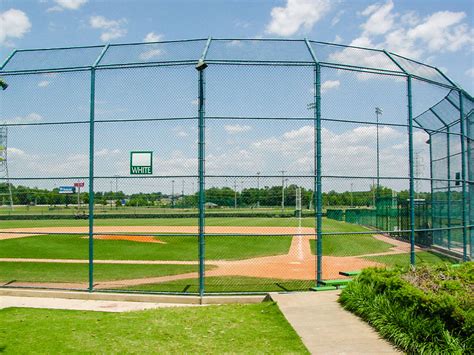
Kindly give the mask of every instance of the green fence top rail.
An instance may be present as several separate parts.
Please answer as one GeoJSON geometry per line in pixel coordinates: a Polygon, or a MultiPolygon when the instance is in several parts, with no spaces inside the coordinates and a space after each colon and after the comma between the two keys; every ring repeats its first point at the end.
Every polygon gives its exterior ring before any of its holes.
{"type": "Polygon", "coordinates": [[[285,64],[289,65],[322,63],[351,70],[367,70],[384,73],[391,73],[404,76],[408,75],[454,89],[461,90],[456,84],[437,68],[384,50],[304,39],[258,38],[209,38],[203,38],[147,42],[120,43],[100,45],[48,48],[18,49],[13,51],[3,62],[0,68],[0,74],[6,75],[14,73],[33,73],[38,71],[77,70],[94,67],[101,68],[126,66],[172,64],[196,64],[206,52],[206,63],[242,63],[285,64]],[[378,60],[371,60],[376,55],[378,60]]]}

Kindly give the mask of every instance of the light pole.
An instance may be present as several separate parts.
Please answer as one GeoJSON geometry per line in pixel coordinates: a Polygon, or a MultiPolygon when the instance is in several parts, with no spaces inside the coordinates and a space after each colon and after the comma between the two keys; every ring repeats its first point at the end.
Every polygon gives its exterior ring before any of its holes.
{"type": "Polygon", "coordinates": [[[351,207],[353,207],[353,183],[351,183],[351,207]]]}
{"type": "Polygon", "coordinates": [[[184,194],[185,182],[186,181],[182,180],[182,191],[181,195],[182,199],[182,203],[184,203],[184,194]]]}
{"type": "Polygon", "coordinates": [[[234,181],[234,208],[237,209],[237,184],[235,178],[234,181]]]}
{"type": "MultiPolygon", "coordinates": [[[[383,113],[382,109],[378,107],[375,108],[376,118],[377,138],[377,180],[376,193],[374,196],[374,206],[376,209],[376,201],[379,197],[380,183],[380,159],[379,138],[379,115],[382,115],[383,113]]],[[[376,223],[377,229],[379,224],[378,221],[378,213],[376,213],[376,223]]]]}
{"type": "Polygon", "coordinates": [[[257,208],[261,207],[260,206],[259,195],[260,197],[260,182],[259,184],[260,176],[260,172],[257,172],[257,208]]]}
{"type": "Polygon", "coordinates": [[[175,180],[172,180],[172,192],[171,196],[172,204],[172,208],[176,207],[175,206],[174,195],[174,186],[175,180]]]}
{"type": "Polygon", "coordinates": [[[284,175],[286,171],[282,170],[280,171],[282,174],[282,198],[281,203],[282,213],[284,213],[284,209],[285,205],[284,198],[285,182],[285,177],[284,175]]]}
{"type": "Polygon", "coordinates": [[[377,164],[377,192],[378,194],[380,183],[380,158],[379,139],[379,115],[382,115],[383,113],[382,109],[378,107],[375,108],[376,120],[376,136],[377,164]]]}

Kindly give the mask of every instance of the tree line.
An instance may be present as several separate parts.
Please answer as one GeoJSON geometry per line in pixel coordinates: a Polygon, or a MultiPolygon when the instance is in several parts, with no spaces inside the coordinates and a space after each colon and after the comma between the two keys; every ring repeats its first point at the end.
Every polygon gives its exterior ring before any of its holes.
{"type": "MultiPolygon", "coordinates": [[[[222,207],[273,207],[282,206],[282,199],[286,207],[295,207],[298,185],[292,184],[282,189],[282,186],[267,186],[260,188],[247,188],[237,191],[229,187],[211,187],[205,190],[206,200],[209,206],[222,207]]],[[[179,208],[196,208],[198,204],[198,197],[197,193],[185,195],[179,194],[172,195],[159,192],[128,194],[122,191],[115,192],[111,191],[103,192],[98,191],[94,195],[95,204],[102,205],[113,205],[114,207],[129,206],[139,207],[150,206],[174,207],[179,208]]],[[[77,194],[59,194],[59,187],[51,190],[19,185],[15,186],[10,184],[14,205],[47,205],[51,206],[62,205],[68,206],[77,204],[77,194]]],[[[338,192],[333,190],[322,194],[322,202],[324,207],[339,206],[369,207],[373,205],[374,199],[384,198],[388,199],[392,197],[392,189],[380,186],[377,190],[376,186],[368,191],[350,191],[338,192]]],[[[314,209],[314,190],[301,187],[301,203],[303,209],[314,209]]],[[[7,183],[0,183],[0,204],[9,205],[9,191],[7,183]]],[[[84,205],[89,203],[89,192],[81,192],[80,201],[84,205]]],[[[396,193],[399,199],[409,199],[409,192],[405,190],[396,193]]],[[[430,199],[430,193],[421,193],[416,197],[430,199]]]]}

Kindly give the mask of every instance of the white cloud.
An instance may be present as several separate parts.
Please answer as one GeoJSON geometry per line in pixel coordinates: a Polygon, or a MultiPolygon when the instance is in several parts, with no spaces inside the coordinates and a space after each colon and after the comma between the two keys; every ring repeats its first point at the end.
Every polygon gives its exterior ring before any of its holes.
{"type": "Polygon", "coordinates": [[[6,122],[8,124],[22,124],[33,123],[38,122],[43,120],[43,117],[37,113],[31,113],[25,116],[18,116],[11,119],[7,119],[6,122]]]}
{"type": "Polygon", "coordinates": [[[466,75],[471,77],[474,78],[474,67],[471,68],[467,70],[466,71],[465,73],[466,75]]]}
{"type": "Polygon", "coordinates": [[[377,4],[371,5],[365,9],[362,13],[363,16],[368,16],[367,20],[362,26],[365,35],[375,34],[373,35],[384,34],[392,28],[394,21],[394,16],[391,12],[394,6],[393,2],[390,0],[384,4],[377,4]]]}
{"type": "Polygon", "coordinates": [[[145,61],[161,56],[164,52],[163,50],[156,48],[155,49],[151,49],[141,53],[139,56],[140,59],[145,61]]]}
{"type": "Polygon", "coordinates": [[[331,8],[331,4],[329,0],[287,0],[286,7],[274,7],[271,11],[271,21],[267,26],[265,32],[269,34],[273,34],[281,36],[292,36],[303,28],[305,32],[311,30],[316,23],[325,15],[328,13],[331,8]]]}
{"type": "Polygon", "coordinates": [[[343,42],[343,40],[341,36],[337,35],[336,35],[333,41],[333,42],[338,44],[343,42]]]}
{"type": "Polygon", "coordinates": [[[127,19],[114,20],[110,20],[102,16],[91,16],[89,22],[91,27],[95,29],[99,29],[103,31],[102,32],[100,37],[103,42],[107,42],[113,39],[117,39],[126,35],[127,31],[123,26],[127,23],[127,19]]]}
{"type": "Polygon", "coordinates": [[[114,156],[121,153],[122,152],[118,149],[114,149],[112,150],[105,148],[102,149],[97,151],[95,151],[95,156],[99,157],[103,157],[114,156]]]}
{"type": "Polygon", "coordinates": [[[226,132],[230,134],[234,134],[246,132],[251,130],[251,126],[245,125],[241,125],[237,124],[235,125],[225,125],[224,128],[226,132]]]}
{"type": "Polygon", "coordinates": [[[461,23],[467,15],[463,12],[440,11],[435,13],[428,17],[423,22],[407,31],[407,35],[409,39],[420,40],[427,45],[430,52],[441,51],[457,51],[465,45],[474,43],[472,36],[474,32],[470,30],[467,24],[463,24],[461,23]]]}
{"type": "Polygon", "coordinates": [[[146,42],[157,42],[162,40],[163,39],[163,35],[161,34],[155,34],[154,32],[150,32],[144,37],[143,41],[146,42]]]}
{"type": "Polygon", "coordinates": [[[23,11],[15,9],[10,9],[0,14],[0,44],[5,44],[9,39],[16,38],[16,39],[21,38],[31,29],[31,24],[27,15],[23,11]]]}
{"type": "MultiPolygon", "coordinates": [[[[383,4],[372,4],[360,13],[368,19],[361,25],[362,32],[350,44],[356,46],[379,48],[383,48],[414,59],[418,59],[424,55],[433,56],[442,52],[455,52],[474,44],[474,30],[465,23],[466,16],[465,12],[438,11],[422,18],[414,11],[399,13],[394,12],[394,3],[390,0],[383,4]]],[[[359,51],[350,48],[331,53],[329,59],[339,63],[377,68],[398,70],[390,60],[382,54],[375,52],[359,51]]]]}
{"type": "Polygon", "coordinates": [[[340,22],[342,16],[345,12],[345,10],[340,10],[333,18],[331,21],[331,26],[334,26],[340,22]]]}
{"type": "Polygon", "coordinates": [[[337,89],[340,85],[340,81],[338,80],[326,80],[328,81],[324,81],[321,86],[321,92],[324,93],[332,89],[337,89]]]}
{"type": "Polygon", "coordinates": [[[88,1],[89,0],[54,0],[55,3],[62,8],[70,10],[76,10],[78,9],[88,1]]]}
{"type": "Polygon", "coordinates": [[[49,86],[50,82],[51,81],[44,80],[42,82],[41,80],[38,84],[38,87],[42,87],[43,88],[49,86]]]}

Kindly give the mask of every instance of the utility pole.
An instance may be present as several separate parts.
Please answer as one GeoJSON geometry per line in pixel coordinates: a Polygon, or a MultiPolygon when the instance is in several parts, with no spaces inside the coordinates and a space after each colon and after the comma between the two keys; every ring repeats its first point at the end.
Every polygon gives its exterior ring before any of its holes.
{"type": "Polygon", "coordinates": [[[284,213],[285,202],[284,198],[285,199],[284,195],[285,193],[285,177],[284,175],[286,171],[282,170],[280,171],[282,174],[282,198],[281,203],[282,213],[284,213]]]}

